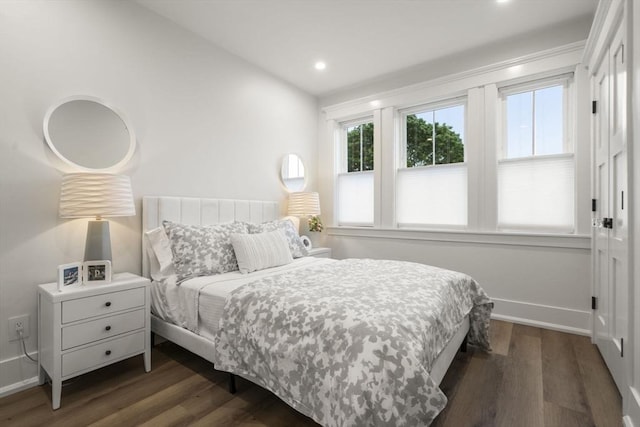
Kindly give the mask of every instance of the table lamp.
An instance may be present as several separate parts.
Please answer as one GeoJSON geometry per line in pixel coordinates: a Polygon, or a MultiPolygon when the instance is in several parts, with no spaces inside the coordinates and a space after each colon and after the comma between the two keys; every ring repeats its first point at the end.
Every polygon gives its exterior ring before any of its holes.
{"type": "Polygon", "coordinates": [[[309,220],[309,226],[314,217],[318,216],[321,212],[320,208],[319,195],[317,192],[293,192],[289,194],[288,216],[305,217],[309,220]]]}
{"type": "Polygon", "coordinates": [[[106,217],[135,216],[135,209],[129,176],[100,173],[73,173],[64,175],[60,194],[59,213],[60,218],[72,218],[93,217],[97,219],[89,221],[85,249],[84,260],[112,260],[109,226],[109,222],[101,218],[106,217]]]}

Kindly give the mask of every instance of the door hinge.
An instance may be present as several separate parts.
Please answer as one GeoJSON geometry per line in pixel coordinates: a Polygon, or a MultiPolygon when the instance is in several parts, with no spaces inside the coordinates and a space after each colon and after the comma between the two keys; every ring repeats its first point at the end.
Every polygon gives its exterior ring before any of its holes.
{"type": "Polygon", "coordinates": [[[597,298],[594,296],[592,296],[591,299],[591,306],[592,310],[596,310],[597,308],[597,298]]]}
{"type": "Polygon", "coordinates": [[[624,357],[624,340],[622,337],[620,340],[620,348],[621,346],[620,352],[620,356],[623,357],[624,357]]]}
{"type": "Polygon", "coordinates": [[[592,212],[596,212],[597,210],[597,204],[596,199],[592,199],[591,204],[591,210],[592,212]]]}
{"type": "Polygon", "coordinates": [[[613,218],[603,218],[602,220],[602,224],[603,228],[613,229],[613,218]]]}
{"type": "Polygon", "coordinates": [[[598,101],[594,100],[592,102],[592,114],[596,114],[597,110],[597,102],[598,101]]]}

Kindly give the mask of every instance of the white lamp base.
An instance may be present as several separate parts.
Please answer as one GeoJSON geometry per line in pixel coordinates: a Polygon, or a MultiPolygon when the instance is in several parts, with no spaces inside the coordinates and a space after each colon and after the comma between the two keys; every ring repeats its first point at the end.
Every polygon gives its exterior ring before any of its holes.
{"type": "Polygon", "coordinates": [[[112,261],[112,254],[111,250],[109,225],[108,221],[102,220],[97,220],[93,221],[89,221],[88,225],[85,249],[84,261],[103,260],[107,260],[112,261]]]}

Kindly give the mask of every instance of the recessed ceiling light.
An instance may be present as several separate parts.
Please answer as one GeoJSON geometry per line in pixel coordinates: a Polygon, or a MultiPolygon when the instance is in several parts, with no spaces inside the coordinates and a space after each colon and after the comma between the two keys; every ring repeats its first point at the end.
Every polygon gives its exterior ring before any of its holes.
{"type": "Polygon", "coordinates": [[[316,70],[322,70],[326,69],[326,63],[322,61],[317,61],[314,66],[316,70]]]}
{"type": "Polygon", "coordinates": [[[496,0],[497,3],[505,3],[509,2],[509,0],[496,0]]]}

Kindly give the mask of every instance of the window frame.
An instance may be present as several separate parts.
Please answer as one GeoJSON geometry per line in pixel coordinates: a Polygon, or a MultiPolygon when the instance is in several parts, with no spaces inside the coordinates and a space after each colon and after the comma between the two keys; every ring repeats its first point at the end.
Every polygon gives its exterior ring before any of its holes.
{"type": "Polygon", "coordinates": [[[340,134],[338,139],[339,141],[338,147],[339,151],[338,160],[338,171],[337,175],[367,172],[371,172],[375,171],[375,143],[374,146],[374,160],[373,169],[369,170],[362,170],[362,150],[361,153],[361,165],[360,163],[361,170],[348,172],[348,128],[372,123],[374,127],[374,133],[376,125],[373,115],[352,120],[339,122],[338,125],[340,134]]]}
{"type": "MultiPolygon", "coordinates": [[[[320,151],[320,163],[332,169],[334,177],[345,168],[338,163],[345,157],[338,150],[341,125],[361,121],[360,118],[373,116],[375,125],[374,222],[372,229],[356,227],[338,223],[335,216],[327,219],[329,233],[352,232],[367,236],[385,232],[387,237],[416,233],[436,239],[467,235],[498,236],[498,241],[515,234],[533,239],[567,241],[579,240],[586,236],[591,224],[588,213],[579,208],[589,197],[585,164],[588,160],[588,127],[576,125],[589,120],[590,115],[585,96],[588,92],[589,74],[581,64],[582,47],[573,45],[558,51],[546,51],[449,75],[394,89],[327,105],[321,108],[327,123],[327,142],[331,141],[331,151],[320,151]],[[552,80],[563,81],[567,77],[570,81],[565,96],[565,143],[564,152],[572,152],[576,174],[574,198],[575,202],[575,229],[571,235],[540,230],[506,231],[497,226],[497,164],[502,158],[502,111],[501,92],[541,88],[541,81],[552,87],[552,80]],[[404,133],[406,128],[398,112],[409,113],[437,109],[448,101],[467,97],[465,112],[465,160],[468,170],[468,226],[465,230],[444,229],[434,226],[400,228],[396,214],[396,181],[398,169],[406,166],[404,133]]],[[[546,138],[553,133],[545,133],[543,152],[559,152],[558,142],[546,138]]],[[[334,183],[331,190],[334,204],[330,210],[335,215],[337,211],[337,188],[334,183]]],[[[549,117],[538,110],[538,120],[549,117]]],[[[560,128],[560,123],[550,122],[556,130],[560,128]]],[[[538,126],[538,133],[550,131],[538,126]]]]}
{"type": "MultiPolygon", "coordinates": [[[[575,94],[576,77],[574,72],[569,72],[538,79],[531,79],[512,84],[498,85],[498,112],[497,116],[498,138],[496,145],[496,175],[501,164],[545,158],[571,158],[573,162],[574,183],[572,196],[574,205],[572,228],[549,226],[551,227],[522,224],[513,226],[500,223],[499,200],[498,190],[496,187],[496,232],[519,232],[562,234],[576,235],[579,226],[578,209],[578,169],[576,149],[576,139],[577,131],[575,127],[576,119],[577,100],[575,94]],[[511,158],[507,157],[508,142],[507,137],[507,97],[511,95],[535,91],[556,86],[563,86],[563,135],[562,152],[553,154],[535,154],[511,158]]],[[[532,112],[533,135],[533,152],[535,149],[535,108],[532,112]]]]}
{"type": "Polygon", "coordinates": [[[464,128],[465,138],[462,143],[465,147],[464,154],[464,161],[459,163],[467,163],[467,147],[465,142],[468,128],[468,95],[458,95],[438,101],[423,103],[409,107],[397,109],[399,120],[399,128],[398,155],[396,169],[403,169],[424,168],[447,165],[449,164],[436,164],[407,167],[407,132],[406,119],[408,115],[431,111],[435,111],[461,105],[464,107],[464,128]]]}
{"type": "Polygon", "coordinates": [[[514,84],[498,86],[498,100],[499,110],[498,117],[499,141],[497,150],[498,158],[498,162],[503,160],[522,159],[529,157],[570,154],[575,153],[575,135],[573,123],[573,107],[574,73],[573,72],[540,79],[536,79],[514,84]],[[511,158],[507,157],[508,138],[507,131],[507,96],[525,93],[547,88],[556,86],[563,86],[563,152],[554,154],[535,154],[535,100],[532,115],[532,121],[533,127],[532,132],[533,140],[532,155],[511,158]]]}
{"type": "Polygon", "coordinates": [[[469,212],[469,187],[468,182],[466,197],[467,201],[466,224],[425,223],[403,223],[398,220],[398,207],[399,203],[398,178],[399,174],[412,171],[427,170],[456,167],[464,167],[467,171],[467,182],[469,178],[469,164],[468,139],[469,123],[468,119],[469,109],[469,94],[466,90],[463,95],[459,92],[440,99],[424,102],[407,107],[396,107],[396,132],[397,138],[394,142],[397,154],[394,173],[394,227],[399,230],[413,229],[420,230],[455,230],[462,231],[468,229],[470,217],[469,212]],[[463,120],[464,132],[464,158],[462,162],[439,164],[424,165],[407,167],[407,116],[427,112],[434,112],[456,106],[462,106],[464,110],[463,120]]]}
{"type": "Polygon", "coordinates": [[[340,221],[338,201],[340,197],[340,190],[339,186],[340,178],[347,175],[353,176],[358,174],[363,175],[372,175],[374,178],[374,195],[375,193],[375,175],[376,171],[375,156],[375,140],[374,143],[373,169],[370,170],[348,171],[348,128],[371,123],[374,127],[374,137],[376,126],[379,126],[373,114],[352,119],[337,122],[336,127],[337,135],[335,139],[337,151],[336,160],[336,173],[334,174],[335,220],[338,226],[364,227],[369,228],[375,227],[376,216],[375,211],[375,199],[374,206],[373,218],[371,222],[351,221],[340,221]]]}

